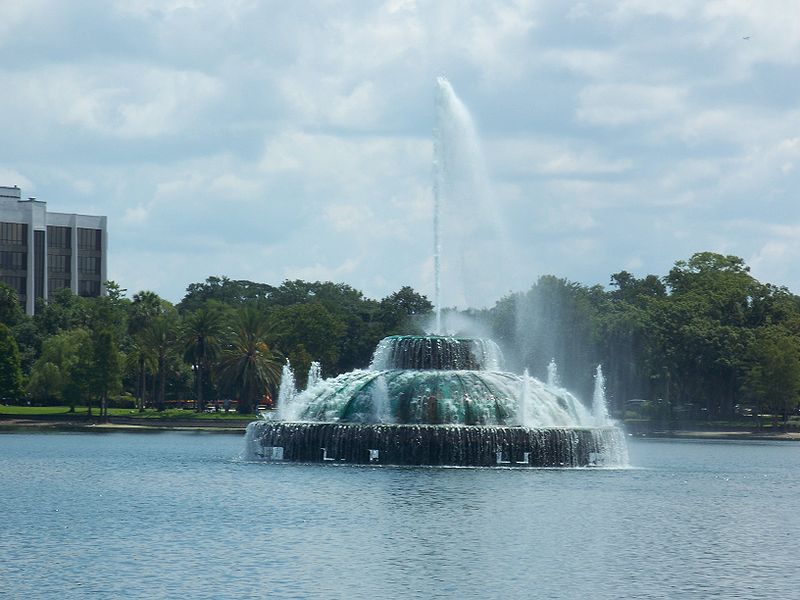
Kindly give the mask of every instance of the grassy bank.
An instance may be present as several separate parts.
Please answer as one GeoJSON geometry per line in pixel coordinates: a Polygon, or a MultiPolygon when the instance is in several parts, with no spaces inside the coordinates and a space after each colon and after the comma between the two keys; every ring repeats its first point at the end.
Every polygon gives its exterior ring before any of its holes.
{"type": "MultiPolygon", "coordinates": [[[[179,409],[167,409],[161,412],[150,408],[141,413],[137,409],[121,408],[108,408],[109,417],[123,417],[132,419],[155,420],[179,420],[222,421],[229,420],[233,421],[252,420],[258,417],[254,414],[241,414],[234,412],[227,412],[199,413],[191,410],[179,409]]],[[[79,418],[86,418],[89,410],[84,406],[77,406],[73,413],[68,406],[13,406],[0,404],[0,416],[37,419],[37,417],[52,418],[62,417],[66,419],[79,418]]],[[[95,406],[92,411],[94,418],[99,414],[99,408],[95,406]]]]}
{"type": "Polygon", "coordinates": [[[191,410],[173,409],[158,411],[149,409],[141,413],[134,409],[110,408],[108,419],[98,417],[98,408],[93,408],[92,416],[88,415],[87,407],[76,407],[72,413],[68,406],[49,406],[45,407],[0,405],[0,433],[21,431],[36,432],[107,432],[118,431],[141,432],[153,432],[169,430],[243,434],[247,424],[258,417],[254,414],[239,414],[234,412],[206,413],[197,413],[191,410]]]}

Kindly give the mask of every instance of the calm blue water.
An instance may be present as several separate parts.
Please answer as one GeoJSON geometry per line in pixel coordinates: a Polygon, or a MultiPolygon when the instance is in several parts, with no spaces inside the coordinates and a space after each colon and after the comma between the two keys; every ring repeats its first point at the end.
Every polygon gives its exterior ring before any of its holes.
{"type": "Polygon", "coordinates": [[[0,596],[19,598],[780,598],[800,597],[800,444],[654,441],[631,442],[632,470],[549,470],[420,469],[253,464],[237,461],[243,438],[218,434],[10,434],[0,435],[0,596]]]}

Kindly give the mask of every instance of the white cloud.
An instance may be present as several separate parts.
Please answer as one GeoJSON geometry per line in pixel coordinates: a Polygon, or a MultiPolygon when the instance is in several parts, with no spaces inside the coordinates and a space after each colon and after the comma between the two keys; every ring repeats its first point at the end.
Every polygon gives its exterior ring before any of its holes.
{"type": "Polygon", "coordinates": [[[26,191],[35,191],[35,184],[18,170],[0,165],[0,185],[7,186],[16,186],[26,191]]]}
{"type": "Polygon", "coordinates": [[[621,268],[658,272],[693,251],[718,248],[750,258],[761,273],[800,291],[796,235],[768,228],[798,224],[800,109],[800,13],[790,0],[760,3],[731,0],[652,2],[637,0],[560,3],[554,0],[483,2],[348,2],[268,4],[247,0],[149,0],[71,5],[33,1],[0,4],[0,66],[7,92],[0,99],[0,124],[9,141],[0,148],[0,184],[17,184],[50,202],[52,210],[94,212],[109,215],[112,275],[130,289],[149,287],[177,300],[187,284],[215,273],[275,283],[284,277],[341,278],[376,298],[407,284],[432,294],[432,142],[435,76],[446,74],[480,126],[491,181],[444,206],[446,303],[488,304],[511,289],[525,288],[539,275],[548,272],[594,284],[621,268]]]}
{"type": "Polygon", "coordinates": [[[638,124],[668,118],[684,111],[686,107],[686,90],[678,86],[666,85],[648,85],[633,83],[624,84],[595,84],[588,86],[581,91],[578,98],[577,119],[591,124],[611,126],[638,124]]]}
{"type": "Polygon", "coordinates": [[[487,146],[487,155],[491,156],[493,172],[505,174],[560,176],[591,176],[623,173],[631,168],[633,164],[632,160],[627,158],[614,158],[604,157],[600,149],[572,141],[558,140],[540,140],[528,138],[522,139],[501,138],[492,140],[487,146]]]}
{"type": "Polygon", "coordinates": [[[13,111],[29,113],[32,107],[47,122],[58,125],[74,127],[107,136],[125,138],[153,138],[183,131],[194,123],[212,103],[221,97],[222,86],[213,78],[198,72],[172,70],[140,64],[125,64],[112,67],[95,67],[89,72],[73,66],[48,67],[34,74],[23,74],[5,71],[8,86],[16,92],[1,101],[10,106],[13,111]]]}

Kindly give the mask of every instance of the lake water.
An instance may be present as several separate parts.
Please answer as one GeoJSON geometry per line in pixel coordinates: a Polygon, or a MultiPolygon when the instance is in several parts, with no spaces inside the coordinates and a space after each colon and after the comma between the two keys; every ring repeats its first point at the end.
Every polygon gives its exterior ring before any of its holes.
{"type": "Polygon", "coordinates": [[[798,598],[800,592],[800,443],[632,441],[630,470],[523,470],[406,468],[250,463],[237,460],[244,439],[234,435],[173,433],[149,434],[0,434],[0,597],[26,598],[798,598]]]}

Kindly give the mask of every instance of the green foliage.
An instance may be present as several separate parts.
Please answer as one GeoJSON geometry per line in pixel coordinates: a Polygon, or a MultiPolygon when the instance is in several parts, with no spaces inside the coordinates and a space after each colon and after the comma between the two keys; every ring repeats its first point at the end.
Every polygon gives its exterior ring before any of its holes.
{"type": "Polygon", "coordinates": [[[251,413],[259,401],[269,392],[275,390],[280,378],[281,361],[267,343],[269,324],[264,315],[253,307],[245,307],[236,312],[218,362],[218,372],[223,388],[239,400],[238,409],[240,413],[251,413]]]}
{"type": "MultiPolygon", "coordinates": [[[[339,356],[341,340],[347,329],[346,324],[329,311],[320,301],[303,304],[298,304],[277,308],[270,313],[268,324],[270,330],[269,339],[282,354],[291,355],[297,353],[302,346],[302,353],[310,355],[311,360],[318,360],[329,375],[335,370],[339,356]]],[[[302,366],[296,364],[297,371],[302,370],[302,366]]]]}
{"type": "Polygon", "coordinates": [[[9,328],[4,324],[0,323],[0,399],[7,401],[18,401],[22,396],[22,373],[20,365],[20,360],[18,348],[9,328]]]}
{"type": "Polygon", "coordinates": [[[231,280],[226,277],[217,277],[213,276],[206,279],[205,283],[194,283],[189,285],[185,296],[178,306],[179,312],[194,311],[211,301],[215,301],[221,304],[238,307],[264,300],[270,296],[274,288],[266,284],[255,283],[245,280],[231,280]]]}
{"type": "Polygon", "coordinates": [[[434,308],[431,302],[423,295],[417,293],[409,286],[405,286],[380,301],[380,317],[384,325],[386,335],[422,333],[420,319],[430,316],[434,308]]]}
{"type": "MultiPolygon", "coordinates": [[[[62,331],[46,339],[43,344],[41,354],[33,366],[27,388],[28,393],[36,402],[59,403],[66,399],[65,390],[70,381],[70,374],[81,353],[90,347],[90,337],[88,331],[82,327],[69,330],[62,331]]],[[[74,398],[74,402],[80,402],[82,398],[74,398]]]]}
{"type": "Polygon", "coordinates": [[[752,346],[752,361],[747,373],[746,385],[750,395],[763,409],[783,416],[784,424],[788,421],[790,415],[795,412],[800,401],[800,339],[785,327],[772,325],[760,328],[755,333],[755,340],[752,346]]]}
{"type": "Polygon", "coordinates": [[[224,314],[215,304],[209,303],[184,316],[179,333],[180,341],[185,351],[185,358],[191,363],[195,377],[195,386],[197,397],[196,409],[201,412],[205,407],[205,392],[210,386],[211,363],[218,355],[224,332],[224,314]]]}
{"type": "Polygon", "coordinates": [[[13,327],[23,320],[25,316],[18,296],[15,290],[8,285],[0,283],[0,323],[4,324],[9,327],[13,327]]]}
{"type": "Polygon", "coordinates": [[[101,413],[107,416],[108,399],[110,395],[118,394],[121,390],[121,359],[111,326],[95,331],[92,337],[92,357],[93,361],[91,377],[92,390],[101,401],[101,413]]]}
{"type": "MultiPolygon", "coordinates": [[[[197,411],[210,399],[240,398],[240,410],[247,412],[278,386],[280,367],[288,356],[302,388],[311,361],[320,361],[326,377],[368,365],[376,343],[385,335],[420,333],[433,308],[428,299],[406,286],[376,302],[346,284],[292,280],[274,285],[210,276],[205,282],[191,284],[177,309],[154,293],[141,290],[128,301],[119,285],[107,281],[108,297],[78,298],[68,290],[59,290],[49,303],[41,303],[34,318],[24,316],[14,293],[0,285],[0,320],[10,323],[22,377],[28,376],[27,392],[35,402],[100,403],[108,408],[119,391],[135,394],[141,412],[153,407],[164,410],[169,399],[195,397],[197,411]]],[[[545,378],[549,361],[556,359],[563,384],[581,397],[590,398],[595,366],[602,362],[612,411],[623,416],[629,399],[641,399],[653,419],[670,420],[679,415],[702,416],[719,421],[733,418],[737,404],[748,402],[788,417],[798,402],[800,323],[800,298],[784,288],[757,282],[742,259],[704,251],[676,263],[666,276],[647,275],[639,278],[624,270],[610,275],[610,288],[587,286],[552,276],[542,276],[528,291],[505,296],[490,309],[464,311],[464,320],[478,325],[465,334],[484,332],[503,346],[509,368],[545,378]]]]}

